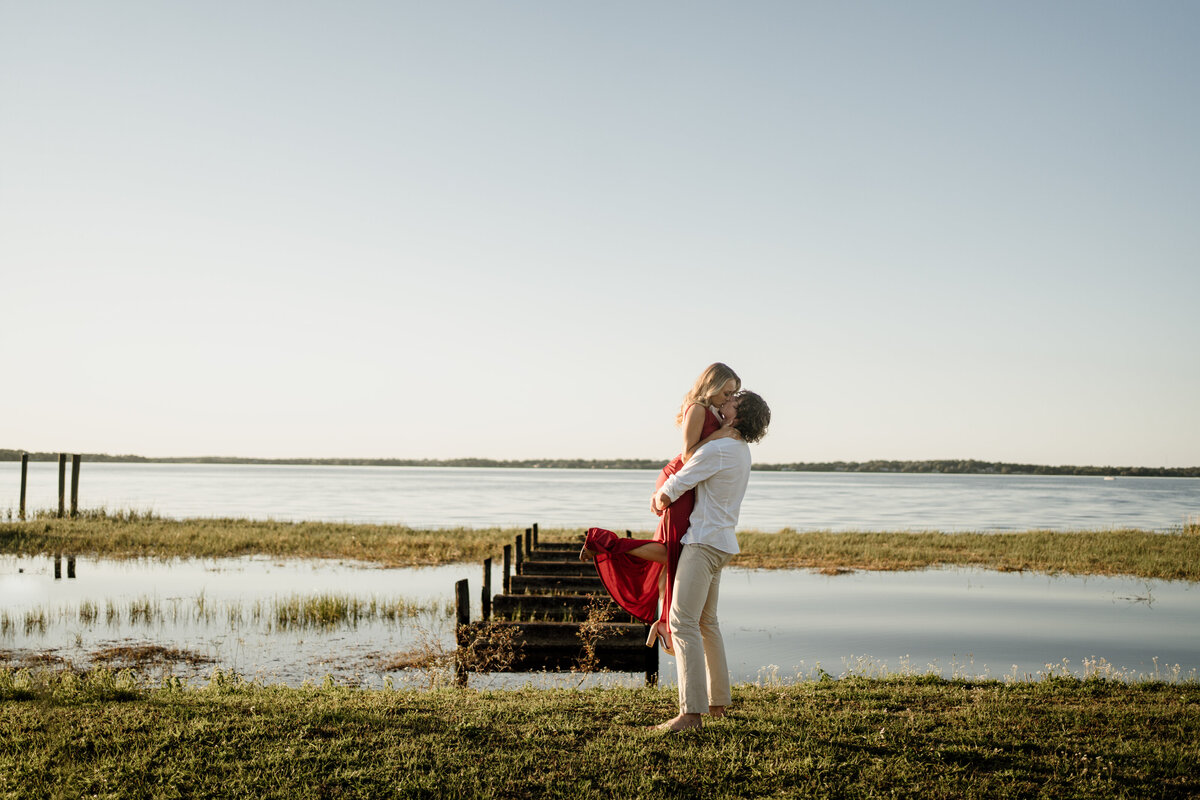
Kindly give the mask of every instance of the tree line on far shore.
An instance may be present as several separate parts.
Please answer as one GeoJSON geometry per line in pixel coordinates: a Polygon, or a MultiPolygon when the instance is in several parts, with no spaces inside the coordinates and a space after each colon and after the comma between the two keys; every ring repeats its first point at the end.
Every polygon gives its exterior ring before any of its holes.
{"type": "MultiPolygon", "coordinates": [[[[753,469],[761,471],[809,472],[988,474],[1164,477],[1200,477],[1200,467],[1174,468],[1161,467],[1045,465],[983,461],[972,459],[910,461],[882,460],[864,461],[803,462],[772,464],[754,464],[753,469]]],[[[133,455],[83,454],[83,460],[93,462],[293,465],[302,466],[382,466],[439,467],[658,470],[665,462],[655,459],[546,459],[500,460],[476,458],[442,459],[291,458],[285,459],[268,459],[214,456],[196,457],[163,457],[155,458],[133,455]]],[[[19,461],[25,450],[0,449],[0,461],[19,461]]],[[[59,453],[29,452],[30,461],[57,461],[59,453]]]]}

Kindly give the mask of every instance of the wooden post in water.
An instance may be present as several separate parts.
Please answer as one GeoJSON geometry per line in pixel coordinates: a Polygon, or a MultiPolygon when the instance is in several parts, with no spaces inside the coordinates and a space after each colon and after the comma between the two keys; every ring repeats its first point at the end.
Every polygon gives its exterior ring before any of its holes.
{"type": "Polygon", "coordinates": [[[536,548],[538,545],[539,528],[538,523],[534,522],[532,528],[532,538],[533,546],[536,548]]]}
{"type": "MultiPolygon", "coordinates": [[[[457,626],[456,631],[456,641],[458,648],[462,648],[466,639],[464,628],[470,622],[469,607],[469,588],[467,579],[461,579],[455,583],[456,611],[457,626]]],[[[456,683],[460,686],[466,686],[467,680],[467,670],[462,658],[456,652],[455,665],[455,673],[456,683]]]]}
{"type": "Polygon", "coordinates": [[[515,573],[519,575],[523,574],[523,562],[522,539],[519,535],[515,541],[515,573]]]}
{"type": "Polygon", "coordinates": [[[510,594],[512,558],[512,545],[505,545],[503,549],[503,556],[504,560],[503,569],[503,594],[510,594]]]}
{"type": "Polygon", "coordinates": [[[20,499],[19,500],[19,519],[24,520],[26,516],[26,498],[27,476],[29,457],[29,453],[22,453],[21,464],[20,499]]]}
{"type": "Polygon", "coordinates": [[[78,489],[81,459],[81,454],[73,454],[72,459],[71,501],[71,517],[74,518],[78,516],[78,489]]]}
{"type": "Polygon", "coordinates": [[[66,453],[59,453],[58,470],[58,517],[63,518],[65,511],[65,475],[66,453]]]}
{"type": "Polygon", "coordinates": [[[60,553],[56,553],[54,557],[54,580],[60,580],[62,576],[62,558],[60,553]]]}
{"type": "Polygon", "coordinates": [[[67,555],[67,579],[76,579],[76,557],[73,555],[67,555]]]}
{"type": "Polygon", "coordinates": [[[657,643],[654,647],[646,648],[645,677],[646,686],[657,686],[659,674],[659,649],[657,643]]]}
{"type": "Polygon", "coordinates": [[[483,583],[481,603],[481,618],[485,621],[489,620],[491,616],[491,579],[492,557],[484,558],[483,565],[483,583]]]}

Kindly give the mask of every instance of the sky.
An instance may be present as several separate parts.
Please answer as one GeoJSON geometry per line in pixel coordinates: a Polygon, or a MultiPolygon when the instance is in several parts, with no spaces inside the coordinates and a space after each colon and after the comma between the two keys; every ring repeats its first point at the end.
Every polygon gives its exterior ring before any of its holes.
{"type": "Polygon", "coordinates": [[[1030,463],[1184,467],[1200,465],[1200,3],[1186,2],[749,2],[19,2],[0,1],[0,448],[174,456],[425,458],[663,458],[678,452],[677,405],[705,365],[723,360],[772,406],[772,428],[752,454],[760,463],[963,458],[1030,463]]]}

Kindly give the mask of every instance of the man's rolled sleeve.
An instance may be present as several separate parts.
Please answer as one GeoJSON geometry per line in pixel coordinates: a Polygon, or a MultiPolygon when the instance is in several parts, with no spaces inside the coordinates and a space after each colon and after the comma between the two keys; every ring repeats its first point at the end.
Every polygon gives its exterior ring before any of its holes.
{"type": "Polygon", "coordinates": [[[723,460],[722,454],[717,448],[710,448],[706,445],[699,448],[682,468],[681,470],[667,479],[660,488],[660,492],[666,494],[669,498],[673,502],[686,492],[718,472],[723,460]]]}

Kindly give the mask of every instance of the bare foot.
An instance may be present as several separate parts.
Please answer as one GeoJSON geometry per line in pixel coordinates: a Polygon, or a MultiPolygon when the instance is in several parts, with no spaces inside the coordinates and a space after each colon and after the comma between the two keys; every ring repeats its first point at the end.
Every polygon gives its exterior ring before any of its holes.
{"type": "Polygon", "coordinates": [[[719,718],[724,716],[726,707],[724,706],[709,706],[709,712],[710,717],[715,718],[719,718]]]}
{"type": "Polygon", "coordinates": [[[585,541],[584,545],[581,548],[579,555],[579,559],[585,562],[594,560],[594,553],[588,549],[585,541]]]}
{"type": "Polygon", "coordinates": [[[666,733],[677,732],[692,729],[698,729],[703,725],[699,714],[681,714],[676,717],[668,721],[652,727],[650,730],[666,733]]]}

